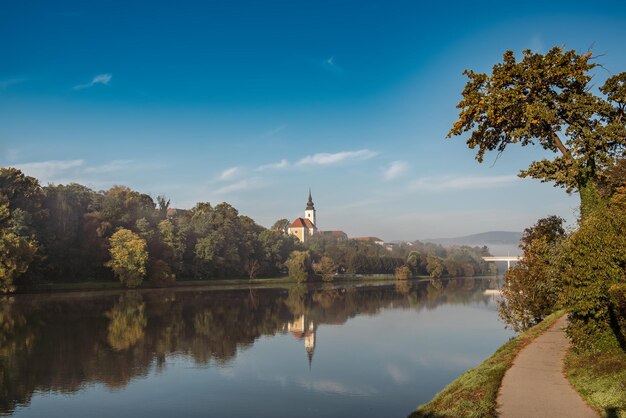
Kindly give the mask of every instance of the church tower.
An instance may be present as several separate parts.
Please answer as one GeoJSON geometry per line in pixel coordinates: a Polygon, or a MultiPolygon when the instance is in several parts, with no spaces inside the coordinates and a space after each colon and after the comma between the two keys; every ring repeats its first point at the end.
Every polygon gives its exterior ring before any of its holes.
{"type": "Polygon", "coordinates": [[[311,191],[309,188],[309,195],[307,205],[305,212],[305,219],[307,219],[311,221],[313,225],[317,226],[316,223],[316,210],[315,210],[313,201],[312,200],[311,191]]]}

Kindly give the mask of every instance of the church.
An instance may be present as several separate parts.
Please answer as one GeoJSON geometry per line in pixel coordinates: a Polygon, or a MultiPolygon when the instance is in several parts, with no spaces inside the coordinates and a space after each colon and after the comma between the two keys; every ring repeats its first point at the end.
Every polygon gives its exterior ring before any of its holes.
{"type": "Polygon", "coordinates": [[[335,238],[335,239],[344,240],[348,238],[344,231],[319,231],[317,227],[316,213],[310,189],[309,192],[308,200],[304,214],[304,218],[300,217],[296,218],[290,225],[287,230],[287,233],[294,236],[304,244],[311,236],[318,234],[335,238]]]}

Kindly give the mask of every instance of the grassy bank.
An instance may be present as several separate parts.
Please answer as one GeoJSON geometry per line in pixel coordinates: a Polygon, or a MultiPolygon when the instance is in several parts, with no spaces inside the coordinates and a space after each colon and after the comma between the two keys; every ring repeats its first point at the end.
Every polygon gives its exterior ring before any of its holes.
{"type": "Polygon", "coordinates": [[[626,354],[619,346],[613,334],[607,337],[607,349],[594,351],[576,350],[570,350],[566,356],[565,367],[567,378],[589,405],[593,407],[606,417],[619,417],[626,418],[626,354]]]}
{"type": "Polygon", "coordinates": [[[512,364],[519,351],[535,338],[553,325],[564,312],[558,312],[551,315],[539,324],[512,339],[502,346],[490,357],[477,367],[466,372],[460,376],[440,392],[429,402],[418,407],[416,411],[411,414],[409,418],[426,417],[496,417],[496,403],[498,391],[505,373],[512,364]]]}
{"type": "MultiPolygon", "coordinates": [[[[251,286],[255,288],[282,287],[286,288],[296,283],[295,281],[287,276],[282,277],[264,278],[258,278],[251,281],[247,278],[216,279],[198,280],[184,280],[176,281],[170,288],[209,287],[217,289],[232,289],[251,286]]],[[[97,281],[87,281],[83,282],[53,283],[41,283],[32,285],[22,289],[17,293],[57,292],[72,291],[106,290],[104,289],[125,289],[118,281],[105,282],[97,281]]],[[[374,274],[372,275],[342,275],[335,277],[332,283],[337,284],[355,282],[365,282],[388,281],[395,280],[395,276],[386,274],[374,274]]],[[[148,281],[144,281],[139,288],[144,289],[159,288],[154,286],[148,281]]],[[[322,283],[321,278],[313,278],[306,283],[322,283]]],[[[428,278],[423,277],[419,277],[415,280],[425,280],[428,278]]]]}

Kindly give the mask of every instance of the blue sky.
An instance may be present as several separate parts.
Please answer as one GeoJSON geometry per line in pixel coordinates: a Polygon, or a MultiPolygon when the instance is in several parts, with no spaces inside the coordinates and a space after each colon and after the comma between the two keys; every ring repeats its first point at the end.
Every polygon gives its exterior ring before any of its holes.
{"type": "Polygon", "coordinates": [[[516,178],[517,171],[543,155],[538,149],[512,147],[495,162],[494,154],[478,165],[462,139],[444,139],[457,114],[456,106],[464,83],[463,68],[488,71],[506,49],[546,51],[555,44],[585,52],[591,47],[605,68],[596,72],[598,87],[606,76],[626,70],[626,5],[622,2],[491,2],[341,1],[239,1],[219,2],[111,1],[103,2],[6,0],[0,6],[0,166],[17,166],[46,183],[80,182],[99,190],[119,183],[147,193],[168,195],[174,207],[190,207],[198,201],[228,202],[267,227],[279,218],[302,216],[309,187],[313,190],[320,229],[344,229],[350,236],[377,235],[386,240],[452,236],[494,230],[519,230],[552,213],[575,220],[578,197],[534,180],[516,178]]]}

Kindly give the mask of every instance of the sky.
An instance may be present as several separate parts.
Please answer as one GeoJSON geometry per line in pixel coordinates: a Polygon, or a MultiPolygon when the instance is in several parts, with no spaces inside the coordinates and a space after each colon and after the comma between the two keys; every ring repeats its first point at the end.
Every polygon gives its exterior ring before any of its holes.
{"type": "Polygon", "coordinates": [[[343,230],[350,236],[377,236],[385,240],[408,240],[456,236],[493,230],[520,231],[540,218],[554,213],[573,223],[578,215],[578,196],[533,179],[518,179],[517,172],[547,154],[536,148],[509,147],[498,159],[492,153],[479,165],[461,137],[445,139],[458,113],[456,106],[465,82],[463,69],[488,72],[506,50],[545,52],[556,45],[583,52],[592,51],[602,65],[594,76],[595,90],[606,77],[626,70],[626,3],[619,1],[594,2],[560,1],[489,2],[337,1],[112,1],[107,2],[3,0],[0,5],[0,167],[16,166],[45,184],[77,182],[99,190],[122,184],[147,194],[168,196],[173,207],[190,208],[200,201],[215,204],[225,201],[266,227],[278,219],[302,217],[311,187],[320,230],[343,230]]]}

